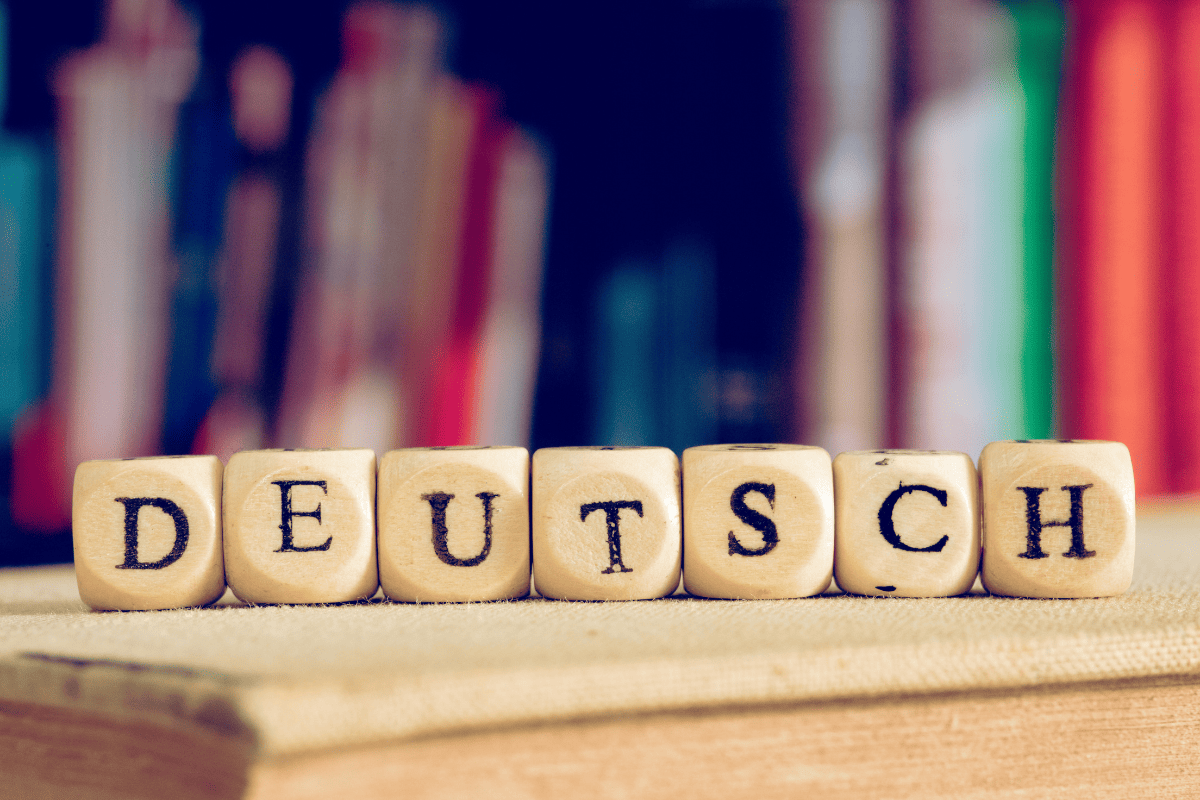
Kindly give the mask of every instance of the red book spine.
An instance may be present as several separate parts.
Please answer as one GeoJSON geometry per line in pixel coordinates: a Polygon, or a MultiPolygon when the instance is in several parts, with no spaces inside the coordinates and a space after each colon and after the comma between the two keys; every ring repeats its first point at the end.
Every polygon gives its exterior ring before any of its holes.
{"type": "Polygon", "coordinates": [[[477,377],[480,364],[481,333],[488,299],[495,220],[496,192],[501,154],[510,125],[500,117],[498,94],[486,89],[474,87],[472,100],[477,116],[477,133],[470,153],[456,295],[452,325],[446,346],[438,357],[426,444],[430,446],[472,444],[477,434],[474,429],[477,377]]]}
{"type": "Polygon", "coordinates": [[[1171,26],[1172,46],[1170,69],[1172,83],[1169,150],[1172,160],[1169,175],[1174,184],[1172,194],[1173,223],[1168,296],[1170,334],[1168,384],[1171,426],[1170,435],[1171,490],[1178,492],[1200,492],[1200,157],[1200,48],[1200,0],[1182,0],[1177,4],[1171,26]]]}
{"type": "Polygon", "coordinates": [[[1059,286],[1063,434],[1075,438],[1111,439],[1127,443],[1133,458],[1139,495],[1155,495],[1167,490],[1163,311],[1161,305],[1166,256],[1167,213],[1164,137],[1166,110],[1166,20],[1162,4],[1148,0],[1108,0],[1076,4],[1074,11],[1076,38],[1069,55],[1067,82],[1070,99],[1062,154],[1068,161],[1062,220],[1067,228],[1059,286]]]}

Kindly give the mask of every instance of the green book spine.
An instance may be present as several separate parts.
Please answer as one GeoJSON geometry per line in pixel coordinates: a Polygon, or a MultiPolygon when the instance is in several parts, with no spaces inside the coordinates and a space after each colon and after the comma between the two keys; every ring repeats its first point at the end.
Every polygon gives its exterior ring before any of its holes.
{"type": "Polygon", "coordinates": [[[1051,0],[1028,0],[1010,4],[1017,32],[1017,69],[1025,106],[1024,149],[1023,253],[1024,315],[1021,352],[1022,394],[1027,438],[1051,438],[1055,431],[1054,297],[1055,232],[1053,199],[1056,120],[1060,85],[1065,21],[1062,6],[1051,0]]]}

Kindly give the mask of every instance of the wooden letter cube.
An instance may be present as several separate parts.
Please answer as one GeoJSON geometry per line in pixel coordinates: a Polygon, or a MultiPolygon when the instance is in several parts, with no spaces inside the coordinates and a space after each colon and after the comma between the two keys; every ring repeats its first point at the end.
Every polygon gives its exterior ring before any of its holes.
{"type": "Polygon", "coordinates": [[[381,586],[389,598],[406,601],[480,601],[524,597],[530,590],[529,452],[523,447],[444,447],[390,451],[380,461],[378,493],[378,554],[381,586]]]}
{"type": "Polygon", "coordinates": [[[1132,580],[1135,545],[1135,496],[1132,463],[1126,445],[1116,442],[1090,441],[1004,441],[987,444],[979,460],[983,489],[983,584],[995,595],[1047,598],[1069,598],[1119,595],[1127,590],[1132,580]]]}
{"type": "Polygon", "coordinates": [[[277,450],[243,451],[232,456],[225,471],[224,500],[226,581],[237,597],[249,603],[331,603],[371,598],[378,586],[375,538],[375,501],[376,459],[373,451],[365,449],[338,450],[277,450]]]}
{"type": "Polygon", "coordinates": [[[532,541],[535,589],[545,597],[579,600],[624,600],[657,598],[672,594],[679,585],[681,554],[680,477],[678,460],[670,449],[655,447],[564,447],[537,450],[532,459],[533,520],[532,541]]]}
{"type": "Polygon", "coordinates": [[[89,461],[80,465],[75,474],[72,523],[75,567],[81,599],[96,610],[145,610],[207,605],[219,599],[225,588],[220,507],[222,464],[214,455],[89,461]]]}
{"type": "Polygon", "coordinates": [[[805,597],[821,593],[831,585],[834,554],[834,498],[830,455],[822,448],[784,444],[698,445],[683,453],[684,555],[684,586],[689,593],[704,597],[736,599],[805,597]]]}
{"type": "Polygon", "coordinates": [[[833,462],[836,514],[835,576],[840,589],[854,594],[917,597],[951,596],[967,593],[977,577],[980,557],[980,534],[977,472],[970,456],[957,452],[902,450],[842,452],[833,462]]]}

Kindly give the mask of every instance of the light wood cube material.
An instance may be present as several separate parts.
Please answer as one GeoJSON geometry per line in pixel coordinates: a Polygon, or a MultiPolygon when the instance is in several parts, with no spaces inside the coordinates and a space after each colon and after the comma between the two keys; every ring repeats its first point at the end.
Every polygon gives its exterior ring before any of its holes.
{"type": "Polygon", "coordinates": [[[376,459],[373,451],[365,449],[337,450],[267,450],[239,452],[232,456],[225,471],[224,500],[226,578],[237,598],[250,603],[332,603],[370,598],[378,588],[375,536],[376,459]]]}
{"type": "Polygon", "coordinates": [[[529,452],[523,447],[442,447],[390,451],[380,461],[378,493],[378,552],[381,587],[394,600],[450,602],[495,600],[522,597],[530,590],[529,452]]]}
{"type": "Polygon", "coordinates": [[[854,594],[911,597],[953,596],[968,592],[977,578],[980,556],[980,533],[977,471],[971,457],[961,452],[908,450],[850,451],[839,454],[833,464],[836,505],[835,575],[840,589],[854,594]]]}
{"type": "Polygon", "coordinates": [[[657,598],[672,594],[679,585],[681,558],[680,475],[678,458],[666,447],[565,447],[539,449],[532,458],[532,483],[533,505],[532,537],[534,586],[544,597],[579,600],[625,600],[657,598]]]}
{"type": "Polygon", "coordinates": [[[1119,442],[1089,441],[1000,441],[985,446],[980,461],[983,495],[983,584],[996,595],[1048,598],[1100,597],[1123,594],[1131,584],[1135,549],[1135,496],[1133,470],[1128,448],[1119,442]]]}
{"type": "Polygon", "coordinates": [[[223,464],[214,455],[89,461],[81,464],[75,473],[72,524],[75,568],[81,599],[96,610],[145,610],[207,605],[219,599],[225,589],[220,505],[223,464]]]}
{"type": "Polygon", "coordinates": [[[834,497],[830,455],[822,448],[784,444],[735,444],[691,447],[683,452],[684,557],[683,564],[684,586],[689,593],[704,597],[738,599],[806,597],[824,592],[831,584],[834,554],[834,497]]]}

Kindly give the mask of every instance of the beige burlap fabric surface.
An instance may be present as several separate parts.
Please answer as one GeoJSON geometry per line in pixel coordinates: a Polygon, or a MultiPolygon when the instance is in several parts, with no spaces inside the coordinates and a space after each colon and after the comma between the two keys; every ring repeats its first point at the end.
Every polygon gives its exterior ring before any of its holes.
{"type": "Polygon", "coordinates": [[[378,601],[343,606],[247,607],[231,602],[213,608],[158,612],[94,613],[82,607],[70,567],[0,571],[0,699],[33,702],[250,740],[261,756],[280,756],[452,731],[622,713],[1011,688],[1112,679],[1200,674],[1200,514],[1167,511],[1141,516],[1134,588],[1122,597],[1091,600],[1011,600],[978,595],[943,599],[870,599],[837,595],[790,601],[715,601],[679,598],[645,602],[571,603],[538,600],[462,605],[409,605],[378,601]]]}

